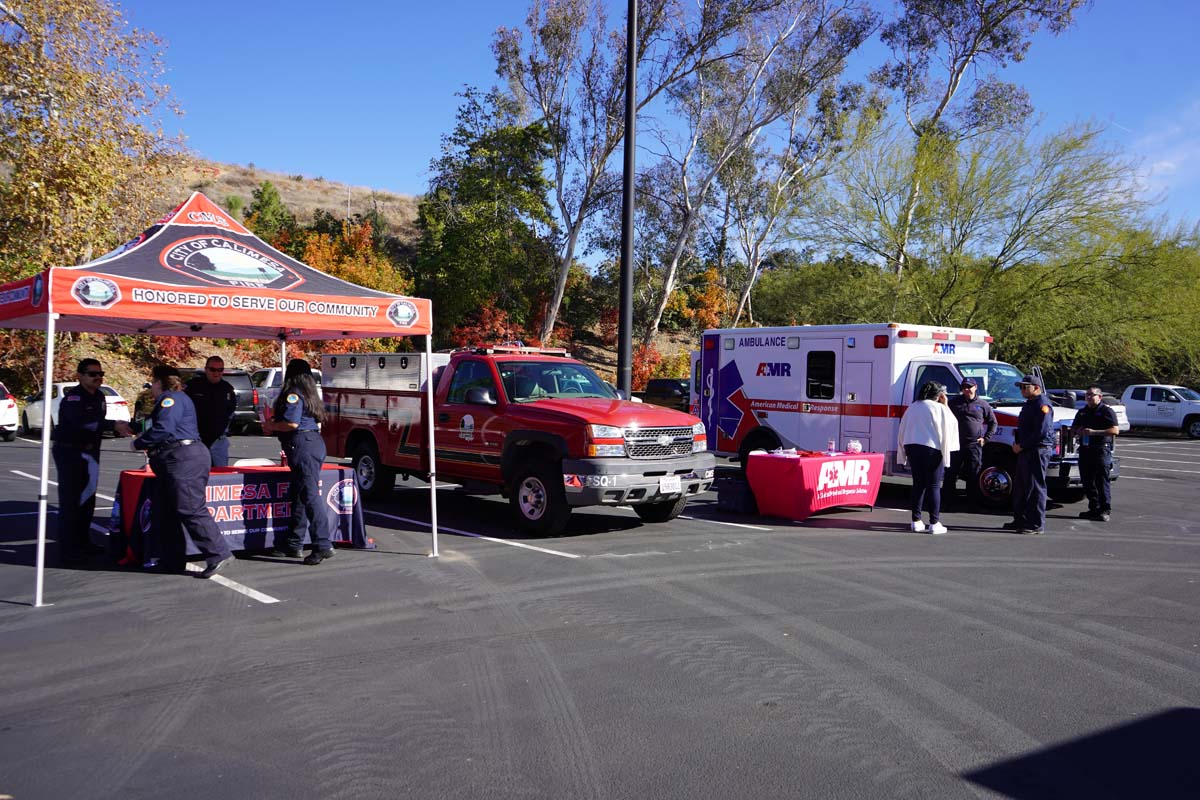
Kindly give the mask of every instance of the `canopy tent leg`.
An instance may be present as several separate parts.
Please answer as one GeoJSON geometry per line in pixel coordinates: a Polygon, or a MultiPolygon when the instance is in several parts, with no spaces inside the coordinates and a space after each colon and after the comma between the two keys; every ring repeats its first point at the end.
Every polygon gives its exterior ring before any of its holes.
{"type": "Polygon", "coordinates": [[[425,339],[425,357],[427,390],[426,397],[426,417],[427,423],[425,427],[428,439],[429,479],[432,547],[430,557],[439,558],[438,535],[437,499],[434,421],[434,370],[432,362],[431,334],[426,334],[425,339]]]}
{"type": "Polygon", "coordinates": [[[287,362],[287,343],[286,334],[282,333],[279,335],[280,341],[280,370],[286,370],[287,362]]]}
{"type": "Polygon", "coordinates": [[[59,315],[55,313],[47,314],[43,392],[43,408],[41,452],[41,463],[38,500],[38,517],[35,578],[35,592],[34,607],[44,606],[43,598],[46,535],[48,508],[48,475],[50,451],[51,413],[51,391],[53,383],[53,370],[55,323],[59,315]]]}

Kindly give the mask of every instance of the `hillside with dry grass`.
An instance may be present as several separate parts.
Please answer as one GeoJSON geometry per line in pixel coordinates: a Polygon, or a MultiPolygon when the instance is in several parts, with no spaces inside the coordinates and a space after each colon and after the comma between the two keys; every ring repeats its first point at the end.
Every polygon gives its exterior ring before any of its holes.
{"type": "Polygon", "coordinates": [[[178,172],[172,194],[180,203],[192,191],[201,191],[219,205],[226,206],[230,197],[239,197],[244,208],[251,204],[253,191],[265,181],[270,181],[278,190],[283,202],[302,224],[311,222],[316,210],[326,210],[338,217],[366,214],[377,208],[388,227],[384,232],[407,243],[414,243],[418,236],[416,225],[418,198],[360,186],[352,186],[322,178],[273,172],[256,168],[252,163],[245,166],[200,160],[195,160],[186,168],[178,172]]]}

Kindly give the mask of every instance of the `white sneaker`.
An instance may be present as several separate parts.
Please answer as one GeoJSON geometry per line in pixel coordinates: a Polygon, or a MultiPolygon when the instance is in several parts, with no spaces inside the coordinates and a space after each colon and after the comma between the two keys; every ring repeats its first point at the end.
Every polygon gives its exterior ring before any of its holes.
{"type": "Polygon", "coordinates": [[[931,524],[929,530],[929,534],[945,534],[949,530],[939,521],[931,524]]]}
{"type": "Polygon", "coordinates": [[[926,527],[922,520],[916,520],[911,523],[911,531],[920,533],[925,531],[926,527]]]}

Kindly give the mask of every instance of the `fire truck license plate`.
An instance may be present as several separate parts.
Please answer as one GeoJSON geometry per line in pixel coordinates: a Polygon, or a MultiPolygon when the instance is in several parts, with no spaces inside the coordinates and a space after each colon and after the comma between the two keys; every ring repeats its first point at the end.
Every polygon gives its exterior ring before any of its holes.
{"type": "Polygon", "coordinates": [[[666,476],[660,478],[660,494],[669,494],[681,492],[681,478],[676,474],[675,476],[666,476]]]}

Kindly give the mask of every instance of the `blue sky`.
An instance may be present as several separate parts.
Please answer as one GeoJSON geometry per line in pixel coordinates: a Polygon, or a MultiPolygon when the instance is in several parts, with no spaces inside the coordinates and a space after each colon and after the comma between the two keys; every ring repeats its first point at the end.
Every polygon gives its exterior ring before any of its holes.
{"type": "MultiPolygon", "coordinates": [[[[452,127],[460,89],[467,83],[487,87],[496,81],[489,42],[496,27],[523,23],[527,0],[390,0],[345,0],[338,4],[309,0],[232,2],[217,0],[196,4],[129,0],[121,4],[133,24],[156,32],[167,40],[168,81],[187,114],[180,124],[192,149],[206,158],[413,194],[426,189],[429,161],[437,155],[441,136],[452,127]]],[[[1038,35],[1027,59],[1003,72],[1004,79],[1025,85],[1047,129],[1092,119],[1108,125],[1108,139],[1142,164],[1148,195],[1165,197],[1159,212],[1189,225],[1200,219],[1200,49],[1195,40],[1200,24],[1200,3],[1190,0],[1101,0],[1081,14],[1075,27],[1060,37],[1038,35]]],[[[613,20],[623,17],[625,2],[614,2],[613,20]]],[[[881,9],[891,8],[889,0],[877,0],[881,9]]]]}

